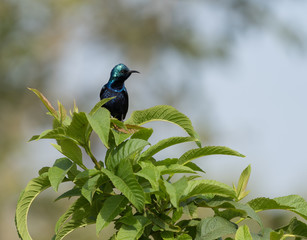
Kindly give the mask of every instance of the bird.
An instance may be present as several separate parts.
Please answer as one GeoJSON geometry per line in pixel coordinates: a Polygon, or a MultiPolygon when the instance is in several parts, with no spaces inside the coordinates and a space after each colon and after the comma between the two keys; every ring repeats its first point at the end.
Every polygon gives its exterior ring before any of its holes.
{"type": "Polygon", "coordinates": [[[102,88],[100,92],[100,98],[101,100],[106,98],[115,97],[115,98],[106,103],[102,106],[110,111],[111,116],[121,121],[125,119],[128,109],[129,100],[128,98],[128,94],[127,90],[125,86],[125,81],[129,78],[132,73],[140,73],[135,70],[131,70],[124,64],[120,63],[115,66],[111,71],[109,80],[102,88]]]}

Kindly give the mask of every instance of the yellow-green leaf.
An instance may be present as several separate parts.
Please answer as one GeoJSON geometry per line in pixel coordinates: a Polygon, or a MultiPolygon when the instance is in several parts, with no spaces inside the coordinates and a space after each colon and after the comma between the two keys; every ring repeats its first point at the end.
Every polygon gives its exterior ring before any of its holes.
{"type": "Polygon", "coordinates": [[[194,137],[198,145],[200,146],[199,136],[198,135],[195,131],[190,120],[187,116],[180,112],[178,110],[171,106],[165,105],[159,105],[145,110],[137,111],[133,112],[131,116],[124,124],[141,125],[153,121],[165,121],[176,124],[177,125],[184,129],[191,137],[194,137]]]}

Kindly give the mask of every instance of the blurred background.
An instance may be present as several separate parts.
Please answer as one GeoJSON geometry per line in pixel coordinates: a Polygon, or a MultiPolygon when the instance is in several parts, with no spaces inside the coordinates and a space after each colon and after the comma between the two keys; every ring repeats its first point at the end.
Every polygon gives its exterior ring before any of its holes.
{"type": "MultiPolygon", "coordinates": [[[[0,7],[0,180],[0,239],[18,239],[14,224],[14,213],[19,194],[29,180],[37,176],[39,168],[52,165],[56,158],[61,156],[50,144],[49,140],[27,143],[31,136],[51,127],[52,120],[40,100],[26,87],[37,88],[55,105],[58,99],[70,110],[75,99],[81,111],[89,111],[99,99],[100,88],[105,84],[114,65],[122,62],[132,69],[139,70],[141,74],[132,76],[126,83],[130,98],[130,106],[127,118],[134,111],[160,104],[171,104],[190,118],[204,145],[226,145],[246,155],[245,159],[222,156],[202,158],[196,161],[207,172],[203,177],[225,182],[229,184],[236,183],[242,170],[250,163],[252,167],[249,199],[260,196],[271,197],[298,194],[307,197],[306,181],[307,163],[306,151],[307,121],[307,59],[306,55],[307,25],[307,2],[296,0],[262,1],[242,0],[190,1],[96,0],[92,1],[70,0],[0,0],[0,7]]],[[[69,205],[67,200],[52,202],[59,195],[50,190],[43,193],[34,203],[30,210],[29,229],[34,239],[51,239],[56,221],[69,205]]],[[[156,130],[150,142],[154,143],[163,138],[185,134],[182,130],[165,123],[148,124],[156,130]]],[[[270,212],[263,217],[270,227],[281,226],[289,217],[285,212],[270,212]]],[[[94,226],[80,229],[66,239],[97,239],[94,226]]],[[[196,146],[185,144],[160,154],[157,159],[173,156],[180,156],[183,151],[196,146]]],[[[99,145],[94,145],[94,150],[99,159],[103,159],[104,149],[99,145]]],[[[100,235],[99,239],[107,239],[108,229],[100,235]]]]}

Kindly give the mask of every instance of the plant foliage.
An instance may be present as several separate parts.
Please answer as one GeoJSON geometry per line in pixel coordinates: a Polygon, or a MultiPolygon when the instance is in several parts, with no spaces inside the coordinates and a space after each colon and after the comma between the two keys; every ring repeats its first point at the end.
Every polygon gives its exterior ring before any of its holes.
{"type": "Polygon", "coordinates": [[[199,178],[204,171],[192,161],[196,158],[216,154],[244,157],[243,155],[227,147],[215,146],[201,147],[200,141],[189,119],[171,106],[159,106],[132,113],[131,118],[124,122],[111,118],[107,109],[101,107],[108,99],[101,100],[89,113],[79,112],[77,106],[69,116],[62,104],[58,103],[57,111],[38,90],[30,89],[40,98],[54,119],[53,128],[31,138],[30,140],[55,139],[54,147],[65,156],[56,160],[52,167],[44,167],[39,172],[39,176],[31,180],[21,194],[17,204],[15,221],[18,233],[22,240],[32,240],[27,227],[27,217],[30,206],[39,193],[50,187],[57,191],[61,182],[72,182],[75,186],[70,190],[61,194],[56,200],[73,197],[74,201],[68,209],[59,219],[55,227],[55,234],[52,239],[59,240],[77,228],[95,223],[97,235],[113,221],[116,231],[111,239],[146,239],[211,240],[224,238],[237,240],[256,239],[284,239],[289,236],[298,239],[307,238],[307,225],[296,218],[292,219],[288,225],[278,229],[265,228],[257,213],[264,210],[279,209],[291,211],[307,221],[307,203],[302,197],[295,195],[271,199],[265,198],[257,198],[245,203],[240,202],[249,193],[246,189],[251,170],[250,165],[242,172],[237,185],[232,187],[217,181],[199,178]],[[154,130],[141,126],[150,121],[166,121],[179,126],[185,130],[188,136],[169,137],[151,146],[148,140],[154,130]],[[186,152],[179,158],[158,159],[154,156],[162,150],[174,145],[193,141],[197,147],[186,152]],[[107,151],[103,162],[96,159],[91,150],[90,137],[92,133],[96,133],[107,151]],[[211,208],[214,214],[200,219],[195,211],[200,208],[211,208]],[[255,233],[250,231],[245,219],[250,219],[259,225],[260,231],[255,233]],[[84,164],[89,158],[94,164],[92,169],[88,169],[84,164]],[[83,158],[81,148],[85,151],[87,158],[83,158]]]}

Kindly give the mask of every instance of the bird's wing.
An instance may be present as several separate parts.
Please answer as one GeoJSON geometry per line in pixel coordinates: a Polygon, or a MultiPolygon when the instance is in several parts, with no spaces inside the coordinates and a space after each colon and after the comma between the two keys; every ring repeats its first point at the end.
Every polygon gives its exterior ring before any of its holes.
{"type": "Polygon", "coordinates": [[[128,109],[129,101],[128,95],[127,91],[123,91],[124,95],[125,102],[124,100],[123,102],[123,106],[122,106],[124,111],[123,112],[122,120],[123,119],[125,119],[128,109]]]}
{"type": "Polygon", "coordinates": [[[101,100],[106,97],[103,96],[103,95],[106,89],[106,86],[103,86],[100,92],[100,98],[101,100]]]}

